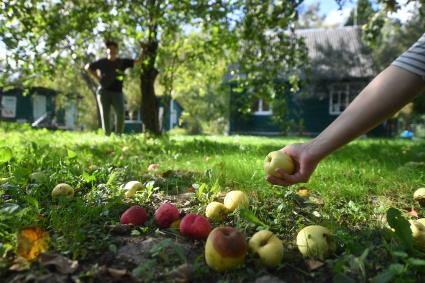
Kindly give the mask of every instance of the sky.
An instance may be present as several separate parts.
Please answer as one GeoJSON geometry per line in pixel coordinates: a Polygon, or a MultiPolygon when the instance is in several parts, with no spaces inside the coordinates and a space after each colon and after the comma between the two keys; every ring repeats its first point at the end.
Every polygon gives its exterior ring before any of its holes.
{"type": "MultiPolygon", "coordinates": [[[[326,26],[342,26],[345,22],[349,15],[352,8],[355,7],[357,0],[346,0],[341,10],[335,0],[326,0],[322,1],[316,0],[305,0],[302,4],[304,8],[315,3],[320,2],[320,14],[325,16],[325,20],[324,22],[326,26]]],[[[391,17],[399,19],[402,22],[404,22],[410,18],[415,7],[415,1],[411,1],[407,6],[405,6],[396,13],[391,15],[391,17]]],[[[0,60],[4,60],[6,56],[6,48],[4,44],[0,41],[0,60]]],[[[406,2],[409,0],[404,0],[401,2],[406,2]]]]}

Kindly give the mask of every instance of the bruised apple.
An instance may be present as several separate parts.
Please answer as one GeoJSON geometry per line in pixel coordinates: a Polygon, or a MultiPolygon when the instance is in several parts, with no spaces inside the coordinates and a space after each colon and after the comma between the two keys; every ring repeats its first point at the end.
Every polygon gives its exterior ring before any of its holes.
{"type": "Polygon", "coordinates": [[[267,175],[271,175],[276,177],[280,177],[280,176],[276,171],[276,169],[280,168],[284,170],[286,173],[291,174],[293,173],[295,168],[294,163],[291,157],[287,154],[282,151],[278,150],[279,151],[274,151],[269,153],[266,157],[264,161],[264,170],[266,174],[267,175]]]}
{"type": "Polygon", "coordinates": [[[208,266],[217,271],[224,271],[232,269],[243,263],[247,253],[248,247],[245,239],[243,235],[233,227],[225,226],[227,227],[218,227],[213,230],[208,237],[205,247],[205,259],[208,266]]]}
{"type": "Polygon", "coordinates": [[[172,223],[180,218],[180,214],[177,208],[174,204],[168,203],[162,203],[159,208],[155,211],[154,219],[157,224],[162,228],[169,228],[172,223]]]}
{"type": "Polygon", "coordinates": [[[226,207],[222,203],[214,201],[214,202],[209,203],[206,208],[206,217],[214,221],[218,221],[221,220],[227,215],[228,211],[226,207]]]}
{"type": "Polygon", "coordinates": [[[200,215],[194,214],[188,214],[183,217],[181,221],[179,226],[180,230],[180,233],[184,236],[195,239],[201,240],[205,240],[208,236],[211,231],[211,226],[207,219],[207,218],[204,217],[200,215]]]}
{"type": "Polygon", "coordinates": [[[414,200],[418,202],[421,207],[425,207],[425,188],[418,188],[414,193],[414,200]]]}
{"type": "Polygon", "coordinates": [[[281,240],[274,234],[268,230],[262,230],[257,232],[253,235],[249,241],[249,247],[252,251],[258,255],[261,261],[265,266],[272,267],[278,265],[281,261],[283,257],[283,245],[281,240]]]}
{"type": "Polygon", "coordinates": [[[120,219],[120,223],[123,224],[143,225],[146,220],[147,220],[148,216],[144,208],[143,208],[138,205],[134,205],[126,210],[121,216],[120,219]]]}
{"type": "Polygon", "coordinates": [[[316,259],[323,260],[331,254],[335,248],[335,244],[332,240],[331,232],[326,228],[322,226],[318,225],[312,225],[304,228],[298,233],[296,241],[299,250],[304,257],[312,258],[316,259]]]}
{"type": "Polygon", "coordinates": [[[420,218],[422,219],[412,220],[409,221],[411,225],[410,226],[412,232],[412,236],[416,244],[421,250],[425,250],[425,218],[420,218]]]}

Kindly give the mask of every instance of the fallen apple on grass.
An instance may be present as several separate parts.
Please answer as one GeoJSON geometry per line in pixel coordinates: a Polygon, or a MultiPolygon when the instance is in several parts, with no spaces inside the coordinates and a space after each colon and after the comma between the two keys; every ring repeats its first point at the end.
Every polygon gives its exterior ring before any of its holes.
{"type": "Polygon", "coordinates": [[[425,188],[418,188],[414,193],[414,200],[418,202],[421,207],[425,207],[425,188]]]}
{"type": "Polygon", "coordinates": [[[159,208],[155,211],[154,219],[158,226],[162,228],[168,228],[174,221],[179,220],[180,216],[180,214],[176,206],[170,203],[162,203],[159,208]]]}
{"type": "Polygon", "coordinates": [[[224,205],[227,209],[229,212],[233,212],[236,208],[248,208],[249,204],[249,199],[245,192],[238,190],[234,190],[236,191],[231,191],[227,193],[224,199],[224,205]]]}
{"type": "Polygon", "coordinates": [[[270,267],[273,267],[279,264],[283,257],[283,251],[284,253],[282,241],[274,234],[268,230],[262,230],[257,232],[253,235],[249,241],[249,247],[252,251],[258,255],[263,265],[270,267]]]}
{"type": "Polygon", "coordinates": [[[152,172],[156,170],[159,166],[158,164],[154,163],[152,165],[151,163],[148,167],[148,172],[152,172]]]}
{"type": "Polygon", "coordinates": [[[414,220],[410,220],[410,228],[412,232],[412,236],[418,248],[422,250],[425,250],[425,218],[421,218],[421,219],[414,220]]]}
{"type": "Polygon", "coordinates": [[[202,240],[206,239],[211,231],[211,226],[207,219],[207,218],[204,217],[200,215],[194,214],[188,214],[183,217],[181,221],[179,226],[180,232],[183,236],[188,237],[194,239],[202,240]]]}
{"type": "Polygon", "coordinates": [[[74,189],[69,185],[65,183],[59,183],[61,184],[57,184],[53,189],[51,194],[53,198],[61,197],[72,198],[74,195],[74,189]]]}
{"type": "Polygon", "coordinates": [[[219,221],[223,219],[224,219],[228,212],[228,210],[225,205],[219,202],[214,201],[214,202],[209,203],[206,208],[206,217],[214,221],[219,221]]]}
{"type": "Polygon", "coordinates": [[[123,224],[143,225],[147,219],[148,217],[146,210],[138,205],[134,205],[126,210],[121,216],[120,219],[120,223],[123,224]]]}
{"type": "Polygon", "coordinates": [[[143,189],[143,185],[141,182],[137,181],[128,181],[124,187],[125,195],[126,198],[130,198],[134,196],[136,192],[143,189]]]}
{"type": "Polygon", "coordinates": [[[323,260],[331,254],[335,250],[335,245],[332,239],[331,232],[325,227],[318,225],[311,225],[304,228],[298,233],[296,241],[297,246],[302,255],[305,257],[316,259],[323,260]]]}
{"type": "Polygon", "coordinates": [[[274,151],[269,153],[266,157],[264,161],[264,170],[266,174],[267,175],[271,175],[276,177],[280,177],[280,176],[276,171],[276,169],[280,168],[284,170],[286,173],[291,174],[293,173],[295,168],[294,163],[291,157],[287,154],[282,151],[278,150],[279,151],[274,151]]]}
{"type": "Polygon", "coordinates": [[[217,271],[224,271],[232,269],[238,266],[244,262],[248,248],[245,238],[239,231],[232,227],[227,226],[225,227],[218,227],[211,231],[206,242],[205,249],[205,259],[208,266],[217,271]]]}

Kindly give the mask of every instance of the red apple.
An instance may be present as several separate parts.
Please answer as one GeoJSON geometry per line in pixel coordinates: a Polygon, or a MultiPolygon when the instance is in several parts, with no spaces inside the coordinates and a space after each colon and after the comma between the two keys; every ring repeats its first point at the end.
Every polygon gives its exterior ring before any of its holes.
{"type": "Polygon", "coordinates": [[[154,217],[155,222],[162,228],[168,228],[174,221],[179,219],[180,214],[176,206],[170,203],[164,203],[160,205],[160,206],[156,211],[154,217]]]}
{"type": "Polygon", "coordinates": [[[218,227],[213,230],[208,237],[205,247],[205,259],[208,266],[217,271],[224,271],[232,269],[238,266],[244,262],[248,248],[245,238],[239,231],[232,227],[227,226],[225,227],[218,227]]]}
{"type": "Polygon", "coordinates": [[[129,208],[121,215],[120,219],[120,223],[122,224],[126,224],[143,225],[146,220],[147,220],[148,216],[144,208],[143,208],[138,205],[136,205],[129,208]]]}
{"type": "Polygon", "coordinates": [[[184,216],[180,223],[180,233],[184,236],[189,237],[195,239],[203,240],[207,238],[211,230],[211,226],[207,219],[207,218],[204,217],[200,215],[193,214],[189,214],[185,216],[184,216]]]}

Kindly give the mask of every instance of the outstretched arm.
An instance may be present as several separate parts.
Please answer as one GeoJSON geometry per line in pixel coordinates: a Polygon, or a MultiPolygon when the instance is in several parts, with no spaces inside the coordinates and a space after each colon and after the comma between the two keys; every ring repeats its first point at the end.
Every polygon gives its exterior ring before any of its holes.
{"type": "Polygon", "coordinates": [[[90,64],[89,63],[85,65],[85,69],[96,81],[97,82],[99,83],[100,82],[100,78],[97,72],[94,70],[90,68],[90,64]]]}
{"type": "Polygon", "coordinates": [[[268,176],[267,180],[273,184],[285,186],[301,182],[307,182],[319,162],[328,155],[352,140],[371,129],[396,112],[425,89],[425,81],[418,75],[396,66],[392,65],[383,70],[375,79],[373,79],[338,118],[333,122],[318,136],[309,142],[304,144],[294,144],[280,149],[288,154],[294,159],[297,168],[295,173],[292,175],[285,174],[281,169],[279,172],[282,178],[268,176]]]}

